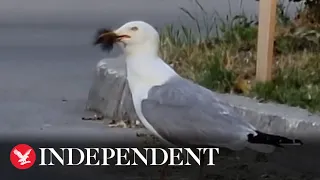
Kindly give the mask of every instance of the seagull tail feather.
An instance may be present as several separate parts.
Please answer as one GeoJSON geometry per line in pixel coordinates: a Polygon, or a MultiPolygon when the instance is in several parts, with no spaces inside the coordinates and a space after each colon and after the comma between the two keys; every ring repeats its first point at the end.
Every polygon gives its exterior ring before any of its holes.
{"type": "Polygon", "coordinates": [[[269,153],[271,152],[277,147],[283,148],[284,146],[282,145],[301,145],[303,144],[301,140],[295,139],[291,139],[281,136],[269,134],[258,131],[256,131],[257,135],[249,134],[248,136],[248,140],[249,144],[248,147],[252,149],[260,152],[269,153]]]}

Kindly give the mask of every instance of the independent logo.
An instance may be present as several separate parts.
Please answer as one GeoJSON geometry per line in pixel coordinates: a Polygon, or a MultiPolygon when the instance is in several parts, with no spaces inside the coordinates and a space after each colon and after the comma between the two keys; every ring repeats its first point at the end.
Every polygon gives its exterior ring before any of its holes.
{"type": "Polygon", "coordinates": [[[33,148],[30,146],[26,144],[17,144],[11,151],[10,156],[10,160],[13,166],[17,168],[22,170],[24,169],[28,169],[33,166],[36,160],[36,154],[33,148]]]}

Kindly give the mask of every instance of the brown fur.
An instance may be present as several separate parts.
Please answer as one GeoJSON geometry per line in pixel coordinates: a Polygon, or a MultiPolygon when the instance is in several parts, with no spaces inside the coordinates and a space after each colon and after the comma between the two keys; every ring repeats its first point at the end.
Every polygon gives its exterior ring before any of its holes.
{"type": "Polygon", "coordinates": [[[107,51],[109,51],[108,52],[112,50],[114,45],[117,41],[118,40],[118,36],[114,33],[113,32],[113,31],[109,29],[103,28],[104,29],[99,29],[97,30],[94,42],[94,45],[100,45],[102,50],[107,51]]]}

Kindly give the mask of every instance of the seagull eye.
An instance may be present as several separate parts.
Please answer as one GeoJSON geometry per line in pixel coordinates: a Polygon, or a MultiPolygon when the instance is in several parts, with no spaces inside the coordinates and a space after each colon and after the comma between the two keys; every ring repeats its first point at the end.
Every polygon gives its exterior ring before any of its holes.
{"type": "Polygon", "coordinates": [[[131,27],[130,30],[135,31],[139,30],[138,29],[135,25],[134,27],[131,27]]]}

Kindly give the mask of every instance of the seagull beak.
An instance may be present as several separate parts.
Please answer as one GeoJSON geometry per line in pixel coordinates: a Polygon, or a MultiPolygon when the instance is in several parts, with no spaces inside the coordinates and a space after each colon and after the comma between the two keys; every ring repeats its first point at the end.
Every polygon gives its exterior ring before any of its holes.
{"type": "Polygon", "coordinates": [[[93,44],[96,45],[100,45],[103,51],[105,51],[110,52],[113,48],[114,44],[118,42],[123,42],[121,43],[125,44],[122,40],[125,38],[130,38],[130,36],[122,33],[118,30],[114,31],[107,29],[99,29],[96,34],[96,36],[93,44]]]}
{"type": "Polygon", "coordinates": [[[128,35],[123,34],[119,34],[115,31],[112,31],[108,29],[101,29],[99,30],[98,30],[95,41],[94,40],[94,45],[103,44],[107,44],[111,45],[115,43],[120,41],[125,38],[130,38],[130,36],[128,35]]]}

